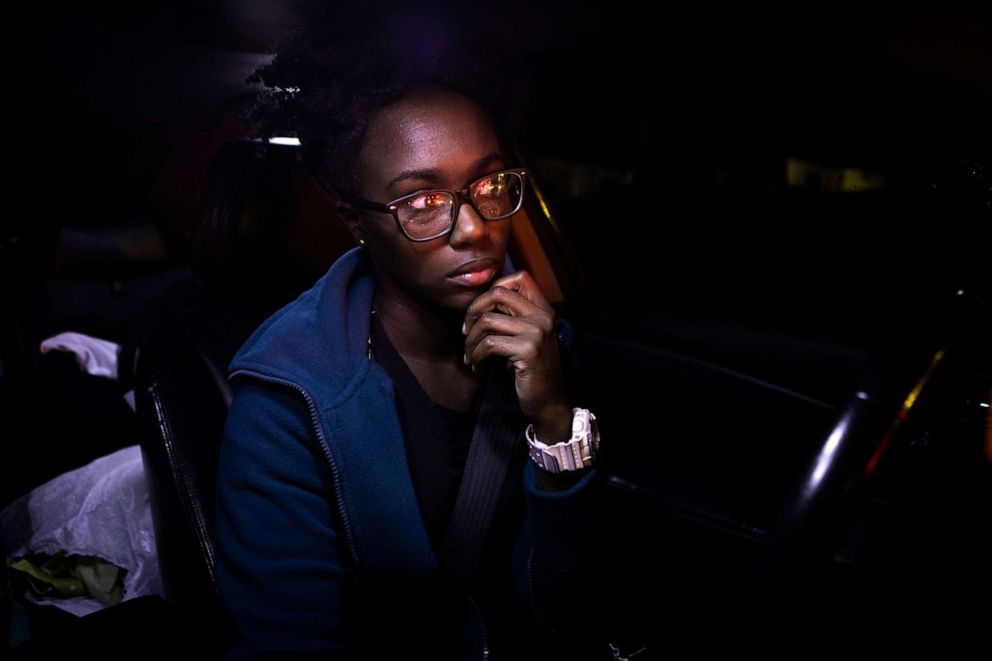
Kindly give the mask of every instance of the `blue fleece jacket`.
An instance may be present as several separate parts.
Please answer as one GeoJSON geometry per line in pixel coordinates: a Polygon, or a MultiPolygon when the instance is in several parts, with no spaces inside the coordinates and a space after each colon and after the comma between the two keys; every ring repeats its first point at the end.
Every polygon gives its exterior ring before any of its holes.
{"type": "MultiPolygon", "coordinates": [[[[347,252],[308,290],[260,324],[229,364],[229,378],[235,388],[222,442],[216,496],[216,576],[228,624],[227,658],[306,655],[374,658],[395,649],[410,650],[417,645],[462,645],[449,653],[458,658],[486,658],[486,620],[477,607],[464,614],[431,611],[437,605],[429,599],[439,567],[415,497],[390,377],[366,352],[375,275],[359,247],[347,252]],[[449,642],[442,623],[458,622],[461,638],[449,642]]],[[[597,466],[565,491],[542,490],[534,462],[525,462],[523,481],[528,513],[513,552],[514,589],[540,623],[564,637],[585,631],[589,621],[581,601],[595,597],[590,585],[602,556],[598,530],[603,479],[597,466]]]]}

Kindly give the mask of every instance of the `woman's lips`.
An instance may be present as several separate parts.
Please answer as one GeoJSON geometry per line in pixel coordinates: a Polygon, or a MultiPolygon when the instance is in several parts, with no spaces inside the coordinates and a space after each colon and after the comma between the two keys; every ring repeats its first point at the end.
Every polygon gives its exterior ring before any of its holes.
{"type": "Polygon", "coordinates": [[[486,268],[481,270],[452,276],[448,276],[450,280],[458,284],[465,286],[473,287],[485,284],[494,276],[496,269],[492,268],[486,268]]]}

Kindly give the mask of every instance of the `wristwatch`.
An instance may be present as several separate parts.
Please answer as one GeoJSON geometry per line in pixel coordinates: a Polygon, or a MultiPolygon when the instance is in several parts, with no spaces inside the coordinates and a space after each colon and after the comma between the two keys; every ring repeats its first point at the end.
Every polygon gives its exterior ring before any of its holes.
{"type": "Polygon", "coordinates": [[[573,408],[572,435],[569,440],[550,445],[537,440],[533,424],[528,425],[525,431],[525,436],[529,445],[529,453],[532,460],[541,468],[552,473],[580,470],[593,464],[597,458],[600,438],[595,416],[587,409],[577,407],[573,408]]]}

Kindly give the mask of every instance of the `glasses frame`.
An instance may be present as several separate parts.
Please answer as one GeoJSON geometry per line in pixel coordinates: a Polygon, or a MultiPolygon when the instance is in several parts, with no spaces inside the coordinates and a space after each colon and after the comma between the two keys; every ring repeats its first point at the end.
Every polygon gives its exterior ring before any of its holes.
{"type": "Polygon", "coordinates": [[[402,234],[411,241],[418,242],[426,242],[443,236],[451,232],[455,227],[463,200],[467,202],[479,215],[486,222],[506,219],[518,212],[522,206],[526,189],[527,177],[527,168],[508,168],[486,174],[474,180],[466,187],[458,190],[452,189],[421,189],[393,200],[387,203],[374,202],[348,193],[342,194],[342,199],[356,206],[375,211],[391,214],[402,234]],[[400,204],[406,200],[429,193],[446,193],[451,195],[454,203],[449,227],[443,231],[425,238],[412,238],[404,228],[399,218],[398,211],[400,204]],[[483,180],[504,173],[511,173],[519,175],[521,179],[521,194],[517,206],[510,212],[495,218],[485,218],[473,202],[469,194],[470,189],[483,180]]]}

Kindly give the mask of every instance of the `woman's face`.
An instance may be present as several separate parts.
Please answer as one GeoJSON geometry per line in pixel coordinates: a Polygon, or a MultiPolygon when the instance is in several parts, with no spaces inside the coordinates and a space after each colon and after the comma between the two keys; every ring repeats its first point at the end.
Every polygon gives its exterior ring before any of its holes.
{"type": "MultiPolygon", "coordinates": [[[[461,189],[482,176],[508,167],[489,118],[474,101],[452,92],[434,91],[409,96],[379,111],[372,119],[357,164],[361,197],[385,203],[410,193],[431,188],[461,189]]],[[[510,229],[510,218],[485,222],[471,205],[463,200],[454,226],[448,234],[425,242],[414,242],[405,237],[390,214],[363,210],[354,229],[365,239],[379,279],[379,285],[394,295],[403,296],[427,308],[462,311],[496,279],[501,277],[510,229]],[[450,274],[474,261],[473,270],[491,269],[489,277],[459,278],[450,274]]]]}

